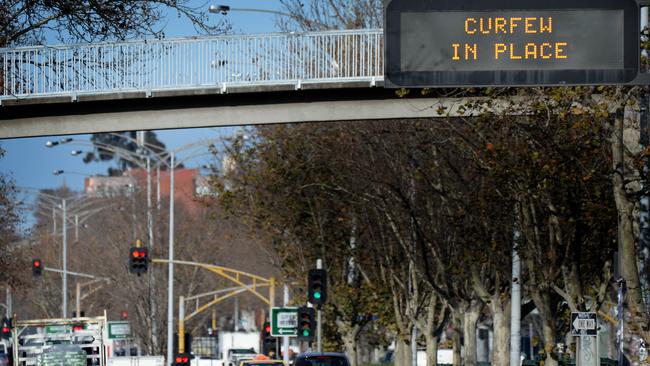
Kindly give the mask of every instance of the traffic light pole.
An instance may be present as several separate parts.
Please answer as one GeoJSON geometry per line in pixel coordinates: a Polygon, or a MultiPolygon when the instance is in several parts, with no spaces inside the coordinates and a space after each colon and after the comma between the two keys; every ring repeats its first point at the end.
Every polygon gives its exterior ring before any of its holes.
{"type": "Polygon", "coordinates": [[[88,278],[93,280],[83,284],[77,282],[76,297],[76,312],[78,318],[80,315],[81,287],[84,286],[90,285],[101,281],[110,281],[110,279],[106,277],[100,277],[84,273],[66,271],[52,268],[44,267],[43,270],[46,271],[63,274],[65,276],[69,275],[77,277],[88,278]]]}
{"type": "Polygon", "coordinates": [[[76,287],[76,302],[75,306],[76,310],[76,317],[82,317],[81,312],[81,300],[86,297],[100,289],[101,285],[91,290],[83,296],[81,295],[82,287],[91,286],[97,283],[104,281],[111,281],[107,278],[97,278],[85,283],[77,282],[76,287]]]}
{"type": "MultiPolygon", "coordinates": [[[[317,352],[322,352],[322,320],[321,305],[317,306],[317,352]]],[[[322,259],[317,259],[316,266],[317,269],[322,269],[322,259]]]]}
{"type": "Polygon", "coordinates": [[[185,307],[184,309],[185,300],[184,296],[179,296],[178,322],[178,353],[185,353],[185,307]]]}
{"type": "MultiPolygon", "coordinates": [[[[290,360],[289,359],[289,336],[283,336],[283,358],[284,362],[288,365],[290,360]]],[[[289,288],[287,284],[285,284],[284,287],[284,293],[283,304],[286,308],[289,302],[289,288]]]]}
{"type": "Polygon", "coordinates": [[[11,287],[8,286],[6,289],[6,315],[9,319],[12,316],[13,312],[12,306],[12,302],[11,287]]]}

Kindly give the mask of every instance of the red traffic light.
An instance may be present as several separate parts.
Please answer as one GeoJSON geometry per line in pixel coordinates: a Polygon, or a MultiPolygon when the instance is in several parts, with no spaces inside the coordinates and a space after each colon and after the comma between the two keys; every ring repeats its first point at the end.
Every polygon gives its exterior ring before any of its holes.
{"type": "Polygon", "coordinates": [[[43,268],[43,262],[39,259],[33,259],[32,262],[32,272],[34,276],[39,276],[42,274],[43,268]]]}
{"type": "Polygon", "coordinates": [[[188,366],[190,365],[190,361],[192,357],[190,354],[186,353],[179,353],[174,356],[174,365],[177,366],[188,366]]]}
{"type": "Polygon", "coordinates": [[[134,247],[130,249],[129,260],[129,267],[130,271],[134,273],[139,274],[147,272],[148,264],[149,261],[148,250],[147,248],[138,247],[134,247]]]}
{"type": "Polygon", "coordinates": [[[135,258],[145,258],[146,256],[146,252],[143,250],[137,250],[137,249],[132,252],[132,256],[135,258]]]}
{"type": "Polygon", "coordinates": [[[2,333],[9,333],[11,330],[11,328],[7,327],[3,327],[2,329],[2,333]]]}
{"type": "Polygon", "coordinates": [[[271,326],[270,325],[266,325],[265,330],[268,334],[271,330],[271,326]]]}
{"type": "Polygon", "coordinates": [[[83,331],[83,325],[75,325],[74,324],[73,329],[74,332],[83,331]]]}

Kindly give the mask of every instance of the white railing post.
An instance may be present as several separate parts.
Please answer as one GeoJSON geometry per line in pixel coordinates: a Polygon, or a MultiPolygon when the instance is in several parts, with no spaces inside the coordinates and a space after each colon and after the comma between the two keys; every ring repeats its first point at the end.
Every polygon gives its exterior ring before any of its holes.
{"type": "Polygon", "coordinates": [[[383,30],[377,29],[316,32],[218,36],[161,40],[109,42],[48,46],[40,46],[0,49],[0,101],[17,97],[32,98],[55,96],[69,96],[74,99],[81,94],[117,93],[125,91],[136,91],[152,97],[155,90],[200,88],[233,84],[246,85],[300,84],[313,80],[321,82],[326,81],[365,80],[369,82],[383,75],[383,30]]]}

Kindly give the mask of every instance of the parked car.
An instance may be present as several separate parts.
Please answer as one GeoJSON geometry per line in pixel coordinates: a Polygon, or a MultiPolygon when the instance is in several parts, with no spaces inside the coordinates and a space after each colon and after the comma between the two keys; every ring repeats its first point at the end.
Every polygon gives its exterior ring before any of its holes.
{"type": "Polygon", "coordinates": [[[297,356],[296,360],[294,362],[294,366],[349,366],[349,362],[347,358],[344,353],[322,352],[309,352],[307,353],[303,353],[297,356]]]}

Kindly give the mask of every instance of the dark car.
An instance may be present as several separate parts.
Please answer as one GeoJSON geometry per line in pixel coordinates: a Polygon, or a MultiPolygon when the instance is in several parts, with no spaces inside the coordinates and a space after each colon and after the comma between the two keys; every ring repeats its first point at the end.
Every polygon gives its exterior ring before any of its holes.
{"type": "Polygon", "coordinates": [[[310,352],[298,355],[293,365],[296,366],[350,366],[347,358],[344,353],[321,352],[310,352]]]}
{"type": "Polygon", "coordinates": [[[10,360],[8,354],[4,353],[0,353],[0,366],[9,366],[10,364],[10,360]]]}

